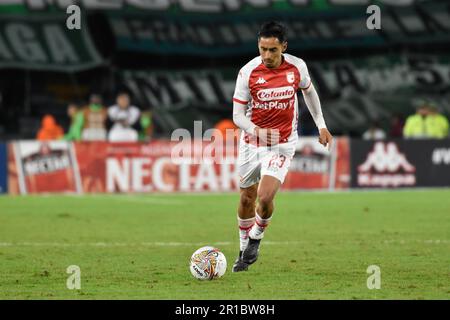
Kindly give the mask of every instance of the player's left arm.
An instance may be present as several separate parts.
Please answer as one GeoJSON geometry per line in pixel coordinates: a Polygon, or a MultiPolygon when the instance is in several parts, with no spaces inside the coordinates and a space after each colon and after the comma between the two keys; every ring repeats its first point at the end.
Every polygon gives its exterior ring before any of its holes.
{"type": "Polygon", "coordinates": [[[333,138],[331,134],[328,130],[323,116],[322,111],[320,100],[314,85],[310,82],[307,88],[303,89],[302,88],[302,92],[304,99],[309,111],[311,114],[316,125],[319,130],[319,143],[326,147],[330,150],[333,138]]]}
{"type": "Polygon", "coordinates": [[[333,137],[328,130],[322,113],[321,105],[319,97],[315,88],[311,80],[308,69],[306,63],[302,59],[296,58],[295,63],[299,71],[300,75],[299,89],[301,89],[306,104],[309,111],[312,116],[315,123],[319,131],[319,142],[330,150],[333,137]]]}

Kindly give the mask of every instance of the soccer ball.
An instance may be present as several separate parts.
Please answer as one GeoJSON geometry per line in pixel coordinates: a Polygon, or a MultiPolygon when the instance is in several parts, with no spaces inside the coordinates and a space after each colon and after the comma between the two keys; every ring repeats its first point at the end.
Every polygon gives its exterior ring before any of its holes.
{"type": "Polygon", "coordinates": [[[190,260],[190,271],[192,275],[196,278],[200,280],[211,280],[222,277],[226,273],[227,263],[226,258],[222,252],[218,249],[211,246],[205,246],[195,251],[192,256],[190,260]]]}

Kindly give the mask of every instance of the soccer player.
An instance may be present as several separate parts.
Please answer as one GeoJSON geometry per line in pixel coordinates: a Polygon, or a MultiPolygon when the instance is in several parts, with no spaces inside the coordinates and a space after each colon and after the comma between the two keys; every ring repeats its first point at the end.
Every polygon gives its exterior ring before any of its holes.
{"type": "Polygon", "coordinates": [[[319,142],[330,149],[332,137],[325,124],[318,95],[311,81],[306,64],[302,59],[285,53],[287,47],[286,28],[278,22],[268,22],[262,25],[258,35],[258,46],[260,55],[249,62],[239,71],[233,98],[233,121],[242,131],[240,142],[238,160],[238,170],[240,178],[240,201],[238,209],[238,217],[240,244],[239,255],[233,266],[233,272],[246,271],[258,258],[259,246],[265,230],[270,223],[274,209],[274,198],[284,180],[293,157],[298,136],[297,131],[298,106],[297,91],[301,90],[306,104],[319,130],[319,142]]]}

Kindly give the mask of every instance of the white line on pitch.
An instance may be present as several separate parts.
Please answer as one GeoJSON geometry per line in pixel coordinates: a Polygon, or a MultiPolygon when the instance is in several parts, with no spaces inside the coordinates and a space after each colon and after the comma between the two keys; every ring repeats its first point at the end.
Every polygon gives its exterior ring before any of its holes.
{"type": "Polygon", "coordinates": [[[75,198],[90,200],[90,199],[103,200],[110,200],[120,202],[145,203],[151,204],[166,205],[183,205],[187,202],[177,199],[171,199],[167,198],[165,199],[150,197],[141,197],[137,196],[119,195],[116,196],[112,195],[89,195],[87,196],[71,195],[68,197],[77,197],[75,198]]]}
{"type": "MultiPolygon", "coordinates": [[[[0,247],[13,247],[20,246],[43,247],[137,247],[141,246],[144,247],[169,247],[192,246],[204,246],[208,245],[221,246],[226,246],[237,245],[237,242],[224,241],[220,242],[213,242],[209,243],[203,242],[141,242],[137,243],[119,242],[102,242],[80,243],[48,242],[0,242],[0,247]]],[[[450,240],[446,239],[412,240],[393,240],[381,240],[380,244],[406,244],[410,243],[431,244],[450,244],[450,240]]],[[[265,241],[264,245],[295,245],[318,244],[324,245],[330,242],[324,241],[265,241]]],[[[336,241],[332,244],[365,244],[361,241],[336,241]]]]}

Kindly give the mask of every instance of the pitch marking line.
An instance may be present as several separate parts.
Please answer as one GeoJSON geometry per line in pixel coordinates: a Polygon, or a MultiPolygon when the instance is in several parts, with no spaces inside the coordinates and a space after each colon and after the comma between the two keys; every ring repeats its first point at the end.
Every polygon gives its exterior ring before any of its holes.
{"type": "MultiPolygon", "coordinates": [[[[138,246],[147,247],[180,247],[185,246],[189,247],[194,246],[201,246],[208,245],[204,242],[142,242],[138,243],[116,242],[102,242],[80,243],[47,242],[0,242],[0,247],[16,247],[20,246],[39,247],[140,247],[138,246]]],[[[414,243],[425,244],[450,244],[450,240],[446,239],[441,240],[439,239],[431,239],[429,240],[382,240],[380,244],[410,244],[414,243]]],[[[265,241],[264,245],[282,246],[283,245],[302,245],[314,243],[317,244],[325,244],[327,243],[318,241],[314,242],[302,241],[265,241]]],[[[225,242],[213,242],[209,245],[220,246],[228,246],[237,245],[237,242],[223,241],[225,242]]],[[[349,241],[340,243],[344,244],[363,244],[363,242],[357,241],[349,241]]]]}

